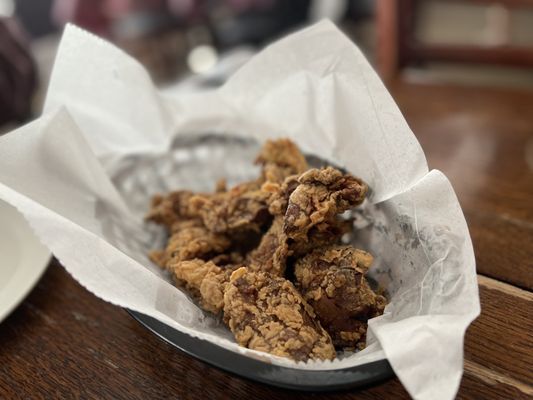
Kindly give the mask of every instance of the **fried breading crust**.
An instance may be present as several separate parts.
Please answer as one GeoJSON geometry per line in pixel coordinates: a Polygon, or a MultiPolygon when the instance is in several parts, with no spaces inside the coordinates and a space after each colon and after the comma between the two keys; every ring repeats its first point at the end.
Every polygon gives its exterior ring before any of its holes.
{"type": "Polygon", "coordinates": [[[262,147],[258,156],[255,162],[262,165],[262,179],[266,182],[282,183],[286,177],[296,174],[300,174],[307,170],[309,167],[305,158],[296,145],[288,139],[278,139],[276,140],[267,140],[262,147]]]}
{"type": "Polygon", "coordinates": [[[334,344],[339,347],[362,347],[366,338],[367,320],[383,313],[386,301],[384,297],[375,293],[370,287],[364,276],[373,260],[372,256],[368,253],[350,246],[332,246],[317,249],[295,262],[295,269],[296,285],[305,300],[312,306],[324,328],[330,334],[334,344]]]}
{"type": "Polygon", "coordinates": [[[152,251],[149,256],[152,261],[171,272],[177,284],[186,289],[204,310],[217,314],[223,313],[224,319],[240,345],[300,361],[315,359],[331,359],[335,357],[334,345],[341,348],[363,347],[366,334],[367,320],[382,313],[386,298],[374,293],[364,277],[372,258],[365,252],[340,244],[342,236],[353,231],[353,221],[338,215],[363,202],[368,187],[360,180],[331,167],[308,170],[307,162],[294,143],[286,139],[266,141],[256,161],[262,168],[261,177],[228,189],[224,179],[218,182],[213,193],[195,193],[183,190],[155,196],[147,220],[162,224],[169,234],[165,249],[152,251]],[[285,278],[287,264],[294,265],[294,284],[285,278]]]}
{"type": "Polygon", "coordinates": [[[299,184],[290,195],[285,216],[284,231],[290,239],[297,240],[305,236],[311,228],[324,221],[331,220],[334,215],[341,213],[359,204],[363,201],[367,191],[367,186],[359,179],[349,174],[344,174],[340,171],[332,167],[327,167],[320,169],[312,169],[302,174],[298,179],[299,184]]]}
{"type": "Polygon", "coordinates": [[[224,295],[224,318],[239,344],[254,350],[264,351],[274,355],[291,358],[298,361],[306,361],[310,359],[334,359],[335,351],[329,336],[316,320],[312,308],[306,303],[290,281],[262,272],[252,272],[243,267],[233,272],[229,284],[226,288],[224,295]]]}

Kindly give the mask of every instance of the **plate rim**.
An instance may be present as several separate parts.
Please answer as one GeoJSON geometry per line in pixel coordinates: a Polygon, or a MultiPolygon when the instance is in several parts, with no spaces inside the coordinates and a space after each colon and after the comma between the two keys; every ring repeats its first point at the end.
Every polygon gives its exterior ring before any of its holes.
{"type": "Polygon", "coordinates": [[[236,376],[280,388],[310,392],[328,392],[367,387],[390,379],[395,376],[391,366],[387,359],[379,360],[353,367],[331,370],[303,370],[271,364],[242,355],[223,348],[207,341],[190,336],[173,328],[154,318],[136,311],[125,308],[131,317],[157,337],[183,352],[203,362],[236,376]]]}

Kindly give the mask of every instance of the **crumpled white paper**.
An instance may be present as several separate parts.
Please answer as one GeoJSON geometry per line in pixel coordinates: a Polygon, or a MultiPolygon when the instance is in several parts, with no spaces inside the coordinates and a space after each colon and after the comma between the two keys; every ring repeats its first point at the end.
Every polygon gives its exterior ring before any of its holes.
{"type": "Polygon", "coordinates": [[[176,96],[162,95],[152,84],[145,70],[136,61],[106,42],[70,25],[66,28],[55,64],[42,118],[0,138],[0,198],[20,209],[38,235],[76,280],[94,294],[114,304],[148,314],[181,331],[238,352],[270,362],[296,368],[335,369],[387,358],[409,393],[416,399],[453,399],[462,375],[463,339],[466,328],[480,312],[473,250],[466,223],[451,185],[440,171],[429,172],[422,149],[387,91],[360,51],[332,23],[325,21],[275,42],[250,60],[220,90],[176,96]],[[157,246],[157,232],[143,225],[142,216],[154,191],[182,187],[209,190],[218,176],[228,174],[234,182],[258,173],[250,166],[254,154],[248,141],[229,146],[223,139],[225,134],[262,141],[270,137],[289,136],[306,152],[315,154],[363,178],[372,189],[369,200],[359,212],[356,244],[376,256],[371,274],[392,296],[383,316],[370,320],[369,347],[356,354],[348,354],[332,362],[299,363],[236,346],[229,331],[203,312],[146,258],[146,250],[157,246]],[[213,135],[207,142],[194,140],[207,133],[213,135]]]}

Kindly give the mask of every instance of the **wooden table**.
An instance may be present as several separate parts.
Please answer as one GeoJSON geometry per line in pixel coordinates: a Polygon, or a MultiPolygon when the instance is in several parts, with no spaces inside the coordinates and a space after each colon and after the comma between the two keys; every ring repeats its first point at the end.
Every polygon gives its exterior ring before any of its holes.
{"type": "MultiPolygon", "coordinates": [[[[430,167],[442,170],[453,183],[466,215],[475,247],[479,278],[482,314],[468,330],[465,347],[465,371],[458,397],[462,399],[524,399],[533,397],[533,271],[533,93],[512,91],[405,84],[399,83],[392,86],[392,92],[426,152],[430,167]]],[[[0,398],[169,398],[199,399],[212,398],[303,399],[309,395],[274,388],[235,377],[187,356],[163,342],[143,328],[123,310],[100,300],[85,290],[71,278],[57,262],[53,261],[38,285],[16,311],[0,325],[0,398]]],[[[396,378],[380,385],[362,390],[326,395],[332,399],[401,399],[409,397],[396,378]]]]}

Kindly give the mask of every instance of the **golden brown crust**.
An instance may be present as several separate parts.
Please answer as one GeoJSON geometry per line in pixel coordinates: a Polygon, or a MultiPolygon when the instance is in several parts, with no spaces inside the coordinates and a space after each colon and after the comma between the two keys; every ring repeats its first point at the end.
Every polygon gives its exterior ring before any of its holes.
{"type": "Polygon", "coordinates": [[[307,170],[309,167],[305,158],[296,145],[288,139],[278,139],[274,140],[267,140],[262,147],[255,163],[262,165],[262,179],[267,182],[282,183],[286,177],[296,174],[300,174],[307,170]]]}
{"type": "Polygon", "coordinates": [[[290,196],[285,216],[284,230],[288,237],[295,240],[307,235],[309,229],[326,220],[331,220],[334,215],[341,213],[359,204],[363,201],[367,191],[367,186],[359,179],[349,174],[344,174],[331,166],[320,169],[312,169],[302,174],[298,180],[299,184],[290,196]]]}
{"type": "Polygon", "coordinates": [[[222,178],[216,182],[215,191],[217,193],[222,193],[227,191],[227,183],[226,179],[222,178]]]}
{"type": "Polygon", "coordinates": [[[246,259],[247,266],[253,271],[260,271],[267,272],[276,276],[284,276],[286,264],[286,260],[288,255],[288,247],[285,234],[283,232],[283,218],[278,216],[274,218],[272,225],[264,235],[261,240],[258,247],[249,253],[246,259]]]}
{"type": "Polygon", "coordinates": [[[190,200],[190,207],[193,213],[201,217],[205,225],[211,232],[232,234],[244,231],[252,231],[259,232],[269,219],[268,208],[266,201],[269,195],[260,190],[260,185],[256,182],[248,182],[234,187],[228,191],[207,195],[200,195],[192,196],[190,200]]]}
{"type": "Polygon", "coordinates": [[[231,251],[233,252],[219,254],[209,260],[213,262],[217,265],[221,266],[242,265],[244,261],[244,257],[242,253],[235,251],[231,251]]]}
{"type": "Polygon", "coordinates": [[[306,301],[312,306],[322,324],[331,336],[334,344],[340,347],[361,348],[366,338],[367,320],[383,313],[386,302],[384,297],[375,293],[370,287],[364,276],[372,261],[372,256],[368,253],[349,246],[332,246],[318,249],[298,260],[295,264],[296,285],[306,301]]]}
{"type": "Polygon", "coordinates": [[[211,261],[206,261],[198,259],[178,261],[170,261],[168,265],[177,283],[187,289],[199,302],[202,308],[208,311],[216,314],[222,311],[224,304],[224,291],[232,272],[239,266],[225,266],[223,269],[211,261]]]}
{"type": "Polygon", "coordinates": [[[224,318],[240,345],[256,350],[263,351],[279,356],[291,358],[298,361],[305,361],[309,359],[334,359],[335,351],[328,335],[316,320],[313,311],[290,282],[285,279],[260,272],[252,272],[243,267],[232,273],[230,282],[226,288],[224,296],[224,318]]]}
{"type": "Polygon", "coordinates": [[[148,256],[151,261],[157,265],[162,268],[166,268],[166,266],[168,259],[167,255],[165,250],[153,250],[149,252],[148,256]]]}
{"type": "MultiPolygon", "coordinates": [[[[339,197],[342,190],[343,181],[350,182],[353,178],[349,175],[344,175],[335,169],[315,170],[319,172],[317,179],[324,178],[330,178],[319,197],[314,200],[316,209],[330,207],[330,213],[324,215],[321,221],[313,216],[315,222],[311,223],[307,228],[289,237],[285,231],[291,215],[286,212],[290,197],[300,185],[300,179],[298,175],[292,175],[286,178],[282,184],[267,182],[262,186],[262,190],[270,194],[267,200],[269,211],[274,217],[274,221],[257,248],[248,255],[247,260],[251,269],[255,271],[264,271],[280,276],[284,275],[287,256],[301,256],[314,249],[326,245],[337,244],[345,233],[350,232],[353,226],[352,221],[341,219],[335,215],[336,210],[342,213],[344,205],[340,203],[339,208],[331,207],[327,202],[336,201],[335,196],[339,197]]],[[[310,196],[318,191],[313,185],[303,189],[302,194],[310,196]]],[[[304,180],[304,184],[308,182],[304,180]]]]}
{"type": "Polygon", "coordinates": [[[365,253],[346,246],[337,246],[344,234],[353,231],[353,221],[341,219],[338,214],[362,202],[366,192],[366,185],[356,178],[331,167],[309,170],[304,157],[293,143],[286,139],[265,142],[256,162],[262,165],[262,176],[256,180],[243,183],[228,189],[224,180],[219,181],[213,193],[195,193],[184,190],[155,196],[147,219],[165,226],[170,234],[165,249],[153,251],[148,255],[152,261],[170,271],[178,284],[184,287],[199,303],[204,310],[217,314],[224,311],[224,319],[241,345],[300,361],[311,359],[332,359],[335,355],[333,344],[343,347],[359,347],[364,343],[367,319],[383,311],[386,299],[372,292],[363,276],[370,262],[365,253]],[[296,260],[296,282],[301,293],[284,277],[287,263],[296,260]]]}
{"type": "Polygon", "coordinates": [[[187,190],[173,191],[165,196],[160,194],[153,196],[150,210],[144,219],[166,226],[170,231],[172,225],[179,220],[193,218],[196,216],[195,212],[189,207],[189,202],[194,193],[187,190]]]}
{"type": "Polygon", "coordinates": [[[291,175],[286,177],[282,183],[268,182],[268,181],[263,184],[261,188],[264,192],[269,194],[267,200],[269,213],[275,216],[284,215],[286,211],[289,199],[289,197],[299,184],[298,179],[300,175],[291,175]]]}
{"type": "Polygon", "coordinates": [[[188,260],[197,258],[206,260],[226,251],[231,245],[230,239],[224,235],[211,232],[198,221],[190,220],[181,222],[179,228],[175,222],[172,228],[176,230],[169,237],[165,252],[168,258],[177,261],[188,260]]]}
{"type": "Polygon", "coordinates": [[[167,265],[169,270],[171,271],[178,284],[184,287],[192,293],[195,297],[199,297],[201,284],[206,275],[211,272],[216,273],[222,273],[222,269],[212,262],[199,259],[194,259],[190,260],[170,260],[167,265]]]}
{"type": "Polygon", "coordinates": [[[343,235],[351,232],[353,228],[353,219],[343,219],[337,216],[336,216],[329,220],[324,221],[310,228],[306,236],[300,236],[298,241],[293,239],[289,240],[289,252],[292,257],[300,257],[318,248],[339,244],[343,235]]]}
{"type": "Polygon", "coordinates": [[[256,248],[247,255],[245,263],[252,271],[261,271],[282,277],[285,275],[286,263],[289,256],[296,257],[300,257],[317,248],[329,245],[338,244],[343,235],[351,231],[353,224],[351,220],[344,220],[336,217],[329,221],[325,221],[311,228],[306,236],[302,236],[298,238],[300,240],[289,240],[283,230],[283,218],[276,215],[271,226],[263,236],[257,248],[256,248]]]}

